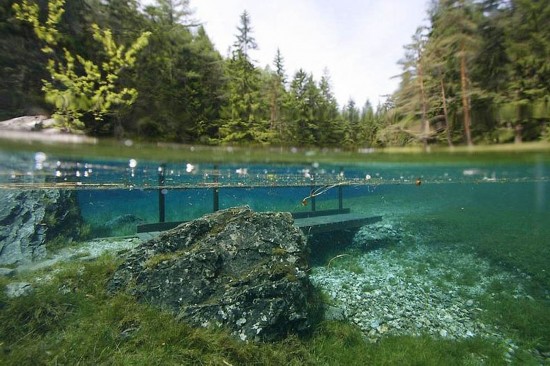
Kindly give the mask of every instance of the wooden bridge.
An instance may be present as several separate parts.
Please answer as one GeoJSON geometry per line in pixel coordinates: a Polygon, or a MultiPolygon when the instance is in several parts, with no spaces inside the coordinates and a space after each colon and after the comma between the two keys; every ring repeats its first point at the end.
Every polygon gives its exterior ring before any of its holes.
{"type": "MultiPolygon", "coordinates": [[[[356,228],[383,220],[381,216],[370,216],[353,213],[348,209],[339,209],[292,213],[294,220],[294,225],[299,228],[307,235],[356,228]]],[[[137,228],[137,233],[159,232],[171,229],[185,222],[184,220],[177,222],[163,222],[139,225],[137,228]]]]}
{"type": "MultiPolygon", "coordinates": [[[[299,228],[307,235],[356,228],[383,220],[381,216],[370,216],[352,213],[350,209],[343,207],[343,184],[335,184],[331,187],[337,188],[338,194],[338,209],[316,210],[316,187],[314,182],[310,185],[311,194],[308,198],[311,203],[311,211],[297,212],[291,213],[295,220],[294,225],[299,228]]],[[[165,222],[165,195],[162,188],[165,183],[165,175],[164,177],[165,165],[159,171],[159,202],[158,206],[159,210],[159,223],[142,224],[137,226],[137,233],[146,233],[163,231],[171,229],[185,222],[186,221],[172,222],[165,222]]],[[[213,194],[213,212],[220,210],[219,186],[211,187],[213,194]]]]}

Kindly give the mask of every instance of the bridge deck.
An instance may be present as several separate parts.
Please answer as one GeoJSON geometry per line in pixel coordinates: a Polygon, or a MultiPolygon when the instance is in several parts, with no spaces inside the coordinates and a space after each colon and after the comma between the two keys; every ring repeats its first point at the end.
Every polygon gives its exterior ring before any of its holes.
{"type": "MultiPolygon", "coordinates": [[[[344,210],[345,213],[338,213],[322,214],[322,211],[319,211],[319,215],[308,217],[301,217],[301,215],[295,218],[294,225],[302,230],[306,235],[361,227],[365,225],[377,222],[382,220],[382,216],[368,216],[349,212],[349,210],[344,210]]],[[[155,223],[139,225],[137,228],[137,233],[142,233],[163,231],[171,229],[184,222],[163,222],[161,223],[155,223]]]]}
{"type": "Polygon", "coordinates": [[[314,234],[360,227],[365,225],[374,223],[382,220],[382,216],[369,216],[352,213],[348,213],[344,214],[330,215],[295,219],[294,225],[301,229],[306,234],[314,234]]]}

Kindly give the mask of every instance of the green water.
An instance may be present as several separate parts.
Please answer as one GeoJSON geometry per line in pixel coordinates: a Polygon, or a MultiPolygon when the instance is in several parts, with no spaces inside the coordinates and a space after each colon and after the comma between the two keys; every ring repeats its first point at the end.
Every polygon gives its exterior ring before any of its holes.
{"type": "MultiPolygon", "coordinates": [[[[375,248],[358,250],[352,246],[353,233],[338,233],[326,236],[317,248],[312,242],[312,263],[322,269],[335,256],[342,254],[363,258],[360,262],[343,261],[339,269],[368,275],[372,258],[388,261],[400,260],[403,271],[418,280],[425,273],[441,271],[441,284],[431,277],[433,288],[445,289],[453,279],[461,286],[473,286],[492,273],[502,273],[509,281],[493,281],[472,298],[481,309],[474,318],[498,329],[498,336],[487,341],[505,349],[497,355],[485,356],[495,363],[547,363],[550,350],[550,152],[544,149],[524,152],[401,154],[346,153],[325,151],[255,150],[224,148],[211,149],[192,147],[149,146],[143,147],[121,145],[65,147],[41,145],[5,146],[0,152],[0,193],[40,189],[63,189],[75,192],[84,222],[89,228],[87,240],[97,237],[135,235],[137,221],[106,228],[105,223],[125,215],[132,215],[142,223],[154,223],[160,220],[159,204],[163,197],[165,221],[186,221],[214,211],[216,190],[220,209],[247,204],[256,211],[312,211],[312,190],[319,193],[315,198],[315,210],[335,209],[341,205],[355,213],[383,217],[383,222],[399,229],[404,238],[399,243],[390,241],[375,248]],[[472,258],[472,265],[458,259],[453,273],[453,257],[472,258]],[[512,342],[517,349],[505,357],[507,341],[512,342]]],[[[392,335],[380,339],[377,348],[395,341],[392,335]]]]}

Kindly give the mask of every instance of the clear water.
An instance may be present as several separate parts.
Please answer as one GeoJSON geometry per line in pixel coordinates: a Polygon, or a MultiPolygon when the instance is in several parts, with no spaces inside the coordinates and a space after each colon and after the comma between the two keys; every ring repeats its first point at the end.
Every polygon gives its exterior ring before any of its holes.
{"type": "MultiPolygon", "coordinates": [[[[282,163],[250,162],[242,161],[208,162],[208,158],[165,163],[141,158],[100,158],[83,154],[75,158],[55,152],[31,151],[22,152],[3,151],[0,155],[0,192],[37,189],[64,189],[76,191],[82,215],[93,236],[119,236],[135,234],[135,223],[105,231],[104,223],[126,214],[134,215],[144,223],[159,222],[159,196],[165,201],[165,221],[187,221],[214,210],[214,190],[218,189],[220,209],[247,204],[256,211],[283,211],[300,212],[312,210],[310,194],[312,189],[322,193],[315,197],[315,210],[339,208],[338,193],[342,189],[344,207],[356,213],[383,217],[383,222],[401,231],[404,238],[399,244],[391,243],[360,252],[364,265],[377,256],[387,261],[396,260],[387,256],[396,252],[406,253],[420,245],[427,260],[427,271],[442,271],[442,264],[452,269],[453,261],[447,259],[434,264],[434,258],[461,255],[471,259],[473,270],[478,272],[474,282],[482,281],[490,273],[507,273],[514,278],[514,288],[522,287],[522,295],[514,300],[513,289],[509,289],[511,302],[506,302],[512,311],[486,310],[495,312],[494,323],[499,326],[510,322],[510,328],[502,331],[502,339],[512,339],[516,343],[535,341],[537,352],[550,352],[550,160],[548,152],[509,155],[497,154],[481,159],[474,157],[427,159],[422,155],[408,157],[404,163],[368,156],[317,163],[314,158],[304,155],[304,163],[282,163]],[[532,311],[534,304],[538,310],[528,320],[506,319],[512,313],[532,311]]],[[[323,269],[334,256],[353,251],[351,237],[333,239],[339,246],[323,245],[312,249],[316,266],[323,269]]],[[[481,294],[466,296],[462,300],[474,298],[478,304],[492,295],[499,305],[498,291],[488,285],[479,290],[481,294]]],[[[371,320],[369,324],[376,324],[375,334],[381,333],[378,319],[371,320]]],[[[411,257],[417,263],[423,258],[409,254],[409,267],[411,257]]],[[[443,334],[441,326],[430,333],[443,334]]],[[[505,294],[507,283],[501,283],[505,294]]]]}

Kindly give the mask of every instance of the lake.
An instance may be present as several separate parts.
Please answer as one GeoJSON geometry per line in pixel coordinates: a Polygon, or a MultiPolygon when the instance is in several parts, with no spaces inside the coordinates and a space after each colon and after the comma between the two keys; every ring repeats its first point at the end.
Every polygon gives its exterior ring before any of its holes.
{"type": "MultiPolygon", "coordinates": [[[[550,359],[550,153],[547,149],[518,152],[512,151],[405,153],[380,153],[369,150],[359,153],[324,150],[217,148],[165,145],[139,145],[128,142],[93,145],[22,145],[9,142],[0,149],[0,195],[12,197],[23,192],[59,190],[67,193],[80,216],[78,224],[86,235],[79,241],[115,241],[138,237],[138,226],[144,232],[155,231],[151,224],[189,221],[217,210],[246,205],[257,211],[286,211],[308,215],[325,211],[334,216],[344,211],[365,217],[381,216],[381,220],[370,225],[309,235],[311,280],[324,294],[332,318],[354,325],[368,344],[380,346],[402,336],[464,345],[477,339],[485,345],[478,351],[465,351],[457,357],[463,361],[474,354],[472,362],[543,363],[550,359]]],[[[7,268],[55,257],[55,252],[64,248],[61,237],[49,238],[46,230],[46,238],[55,244],[22,259],[4,263],[7,268]]],[[[2,212],[4,232],[14,223],[2,212]]],[[[2,251],[17,245],[3,241],[2,251]]],[[[39,225],[50,225],[45,218],[39,225]]],[[[71,247],[81,245],[73,241],[71,247]]]]}

